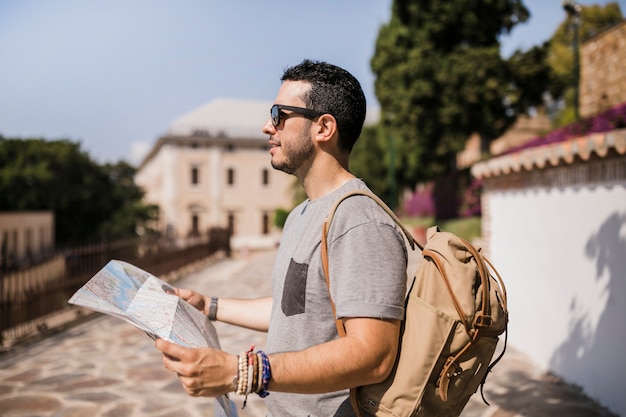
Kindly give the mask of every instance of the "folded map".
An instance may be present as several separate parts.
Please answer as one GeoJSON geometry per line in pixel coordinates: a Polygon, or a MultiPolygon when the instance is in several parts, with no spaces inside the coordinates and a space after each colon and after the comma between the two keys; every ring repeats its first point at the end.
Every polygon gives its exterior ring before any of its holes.
{"type": "MultiPolygon", "coordinates": [[[[152,338],[161,338],[183,346],[195,348],[206,347],[220,349],[218,336],[214,327],[203,313],[174,294],[174,290],[168,283],[129,263],[117,260],[111,260],[69,299],[69,303],[87,308],[123,319],[145,332],[152,338]]],[[[237,413],[233,403],[225,396],[215,398],[220,406],[215,408],[219,416],[236,417],[237,413]]]]}

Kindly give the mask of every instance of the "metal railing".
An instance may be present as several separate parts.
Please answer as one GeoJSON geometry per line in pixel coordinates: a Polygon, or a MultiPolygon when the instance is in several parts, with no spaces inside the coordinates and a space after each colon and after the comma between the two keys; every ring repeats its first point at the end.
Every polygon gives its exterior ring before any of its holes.
{"type": "Polygon", "coordinates": [[[7,272],[0,272],[0,348],[5,339],[16,340],[37,330],[44,330],[46,326],[44,318],[66,310],[70,307],[67,302],[71,295],[83,285],[111,259],[127,261],[157,276],[162,277],[223,250],[230,257],[230,232],[225,229],[211,229],[206,235],[193,237],[185,247],[177,247],[157,241],[149,242],[133,239],[86,245],[60,251],[41,263],[22,270],[7,272]]]}

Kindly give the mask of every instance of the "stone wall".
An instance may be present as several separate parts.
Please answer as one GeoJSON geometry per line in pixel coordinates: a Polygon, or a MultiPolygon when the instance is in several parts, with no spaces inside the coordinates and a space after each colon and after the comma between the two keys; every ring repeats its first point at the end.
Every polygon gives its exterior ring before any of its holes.
{"type": "Polygon", "coordinates": [[[626,102],[626,20],[618,24],[583,43],[581,48],[580,85],[580,114],[583,118],[591,116],[619,104],[626,102]]]}

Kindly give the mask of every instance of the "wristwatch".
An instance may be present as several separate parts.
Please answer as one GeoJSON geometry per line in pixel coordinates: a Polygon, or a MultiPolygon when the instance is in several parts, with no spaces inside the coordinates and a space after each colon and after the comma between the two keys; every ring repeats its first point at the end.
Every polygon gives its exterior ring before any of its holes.
{"type": "Polygon", "coordinates": [[[218,301],[218,297],[213,296],[211,299],[208,315],[208,319],[211,321],[215,321],[217,320],[216,316],[217,316],[218,301]]]}

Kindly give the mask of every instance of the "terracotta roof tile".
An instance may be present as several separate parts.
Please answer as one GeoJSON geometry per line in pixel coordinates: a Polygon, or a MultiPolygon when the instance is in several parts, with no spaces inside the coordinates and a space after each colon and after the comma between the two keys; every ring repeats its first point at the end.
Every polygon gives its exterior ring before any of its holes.
{"type": "Polygon", "coordinates": [[[560,142],[543,145],[525,149],[512,153],[496,157],[474,164],[471,169],[473,175],[480,179],[515,173],[525,170],[530,171],[534,169],[540,169],[561,164],[571,164],[578,158],[586,162],[594,154],[601,158],[607,157],[609,150],[613,149],[620,155],[626,155],[626,128],[608,132],[596,133],[570,139],[560,142]]]}

